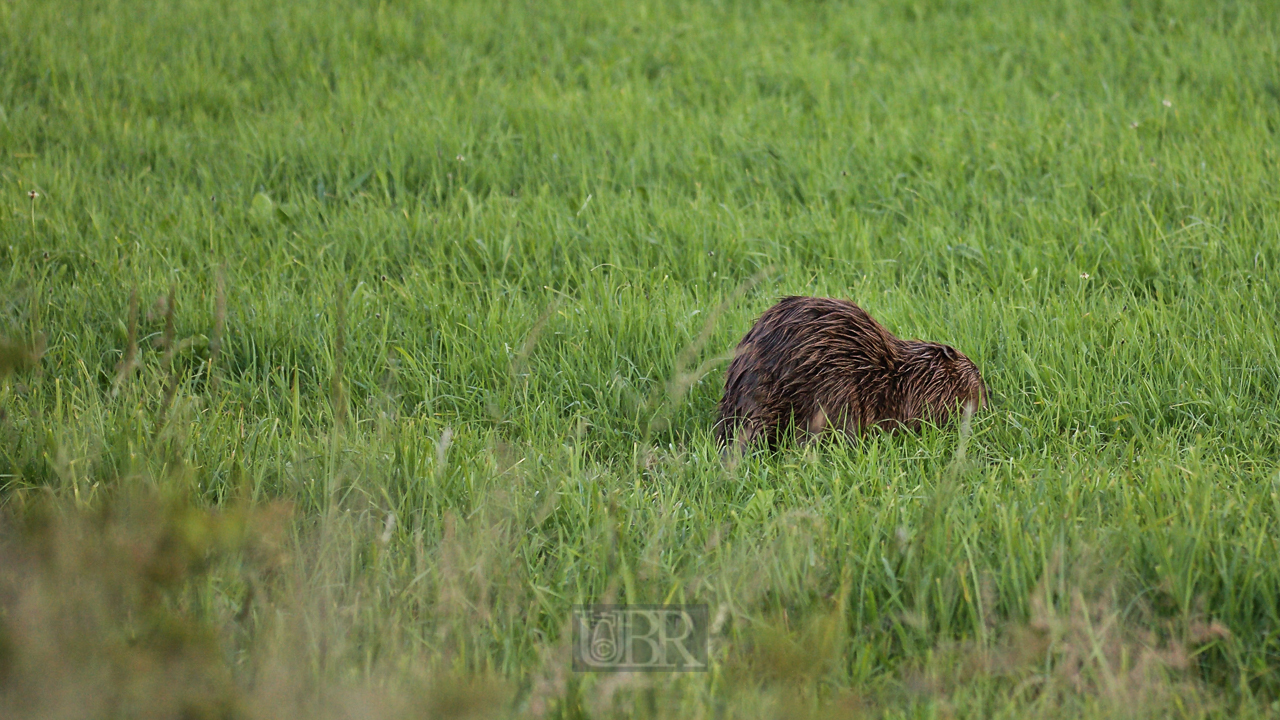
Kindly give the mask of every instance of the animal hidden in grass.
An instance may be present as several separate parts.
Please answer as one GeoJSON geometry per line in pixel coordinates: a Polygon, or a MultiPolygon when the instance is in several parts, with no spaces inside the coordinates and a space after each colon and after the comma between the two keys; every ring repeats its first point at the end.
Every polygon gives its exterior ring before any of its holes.
{"type": "Polygon", "coordinates": [[[720,444],[742,448],[759,440],[774,446],[793,422],[797,436],[808,437],[833,429],[854,437],[870,429],[918,429],[922,421],[943,425],[959,411],[973,412],[987,404],[987,389],[975,364],[949,345],[898,338],[854,303],[838,299],[788,296],[766,311],[744,336],[727,371],[716,436],[720,444]]]}

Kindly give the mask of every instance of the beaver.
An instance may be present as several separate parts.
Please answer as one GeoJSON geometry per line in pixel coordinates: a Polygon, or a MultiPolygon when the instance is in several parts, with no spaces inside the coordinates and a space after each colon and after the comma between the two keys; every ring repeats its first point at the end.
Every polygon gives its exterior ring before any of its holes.
{"type": "Polygon", "coordinates": [[[774,446],[792,421],[802,438],[833,428],[853,437],[869,429],[917,429],[923,420],[943,425],[962,406],[970,412],[987,404],[987,389],[975,364],[951,347],[936,343],[899,339],[853,302],[838,299],[790,296],[768,309],[744,336],[727,371],[716,434],[718,442],[727,449],[731,441],[740,448],[761,439],[774,446]]]}

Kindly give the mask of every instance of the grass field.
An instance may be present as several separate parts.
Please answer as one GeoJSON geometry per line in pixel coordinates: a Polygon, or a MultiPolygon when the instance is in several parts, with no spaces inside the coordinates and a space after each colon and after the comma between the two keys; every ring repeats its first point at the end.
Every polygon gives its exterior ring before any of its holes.
{"type": "Polygon", "coordinates": [[[1277,3],[1152,0],[1073,2],[544,2],[9,0],[0,3],[0,688],[0,713],[12,718],[805,717],[1256,717],[1280,715],[1280,13],[1277,3]],[[757,315],[787,293],[852,298],[898,335],[952,343],[980,366],[994,400],[965,436],[956,426],[759,452],[725,465],[710,435],[727,355],[757,315]],[[707,603],[714,618],[710,673],[615,675],[570,672],[569,608],[591,601],[707,603]]]}

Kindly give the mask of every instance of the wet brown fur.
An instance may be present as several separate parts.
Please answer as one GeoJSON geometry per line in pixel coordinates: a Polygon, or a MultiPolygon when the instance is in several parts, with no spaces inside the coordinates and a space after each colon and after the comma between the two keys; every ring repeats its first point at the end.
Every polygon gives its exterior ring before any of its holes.
{"type": "Polygon", "coordinates": [[[917,429],[923,419],[941,425],[965,405],[975,410],[986,406],[987,391],[977,368],[968,358],[947,345],[897,338],[854,303],[844,300],[788,296],[765,312],[743,338],[727,371],[716,434],[721,443],[742,446],[761,439],[773,446],[793,420],[798,435],[817,434],[832,428],[855,436],[872,427],[917,429]]]}

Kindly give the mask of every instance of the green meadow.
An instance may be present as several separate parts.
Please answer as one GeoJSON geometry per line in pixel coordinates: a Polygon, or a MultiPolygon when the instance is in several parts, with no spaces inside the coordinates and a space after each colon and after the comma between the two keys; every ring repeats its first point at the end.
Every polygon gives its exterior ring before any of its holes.
{"type": "Polygon", "coordinates": [[[838,2],[430,2],[423,0],[3,0],[0,15],[0,715],[12,718],[783,718],[1266,717],[1280,713],[1280,4],[1171,0],[838,2]],[[951,343],[980,367],[993,400],[971,423],[765,449],[724,461],[711,433],[728,356],[757,316],[782,295],[848,297],[900,336],[951,343]],[[712,620],[706,673],[574,673],[571,608],[588,603],[704,603],[712,620]]]}

